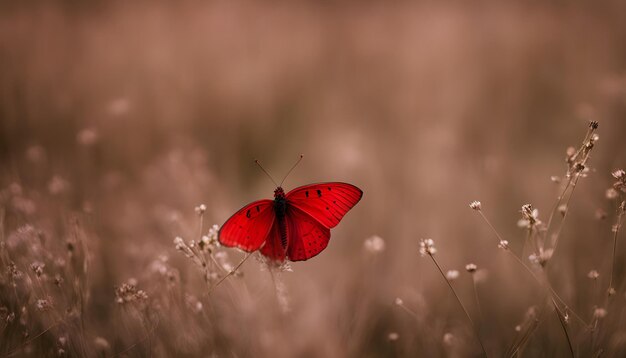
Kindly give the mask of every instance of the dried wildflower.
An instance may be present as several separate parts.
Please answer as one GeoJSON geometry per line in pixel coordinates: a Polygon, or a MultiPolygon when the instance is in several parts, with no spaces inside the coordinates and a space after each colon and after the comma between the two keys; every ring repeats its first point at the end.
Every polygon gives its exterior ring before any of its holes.
{"type": "Polygon", "coordinates": [[[477,271],[477,265],[473,264],[474,263],[470,263],[465,266],[466,271],[470,273],[473,273],[477,271]]]}
{"type": "Polygon", "coordinates": [[[596,308],[593,314],[594,318],[599,319],[604,318],[607,314],[607,313],[606,309],[602,308],[596,308]]]}
{"type": "Polygon", "coordinates": [[[43,270],[45,266],[46,265],[40,262],[33,262],[30,266],[31,271],[33,271],[37,277],[41,277],[42,273],[43,275],[43,270]]]}
{"type": "Polygon", "coordinates": [[[574,172],[579,173],[584,172],[587,167],[586,168],[585,164],[579,162],[574,165],[574,172]]]}
{"type": "Polygon", "coordinates": [[[614,287],[610,287],[608,290],[608,296],[612,296],[616,294],[616,291],[614,287]]]}
{"type": "Polygon", "coordinates": [[[47,311],[51,309],[52,309],[53,305],[51,298],[47,297],[49,298],[43,299],[38,299],[36,302],[36,306],[39,311],[47,311]]]}
{"type": "Polygon", "coordinates": [[[587,275],[587,277],[593,280],[597,280],[600,275],[597,270],[591,270],[587,275]]]}
{"type": "Polygon", "coordinates": [[[396,332],[390,332],[387,337],[388,340],[391,341],[397,341],[399,338],[399,334],[396,332]]]}
{"type": "Polygon", "coordinates": [[[133,303],[142,303],[148,299],[148,295],[142,290],[137,289],[136,285],[129,280],[129,283],[125,283],[120,286],[115,288],[116,302],[120,304],[133,303]]]}
{"type": "Polygon", "coordinates": [[[533,209],[531,204],[526,204],[521,207],[522,218],[518,222],[518,226],[524,228],[532,229],[536,226],[541,224],[541,221],[539,219],[539,212],[537,209],[533,209]]]}
{"type": "Polygon", "coordinates": [[[540,248],[538,253],[534,253],[530,255],[529,256],[529,261],[530,261],[543,267],[544,267],[551,258],[553,254],[554,250],[553,249],[549,249],[543,250],[545,249],[540,248]]]}
{"type": "Polygon", "coordinates": [[[561,215],[563,218],[566,215],[567,211],[567,206],[566,204],[560,204],[557,210],[561,215]]]}
{"type": "Polygon", "coordinates": [[[62,286],[62,285],[64,281],[63,277],[60,274],[56,274],[54,280],[54,284],[58,287],[62,286]]]}
{"type": "Polygon", "coordinates": [[[385,241],[380,237],[376,235],[370,237],[364,241],[364,247],[367,252],[374,253],[379,253],[385,250],[385,241]]]}
{"type": "Polygon", "coordinates": [[[611,173],[611,174],[615,179],[620,180],[625,180],[626,178],[626,171],[622,170],[623,169],[618,169],[611,173]]]}
{"type": "Polygon", "coordinates": [[[456,280],[459,276],[459,271],[457,270],[450,270],[446,272],[446,277],[449,281],[453,281],[456,280]]]}
{"type": "Polygon", "coordinates": [[[436,254],[437,250],[434,245],[434,241],[431,239],[420,239],[419,246],[419,252],[421,256],[432,255],[436,254]]]}
{"type": "Polygon", "coordinates": [[[18,280],[22,277],[23,273],[17,269],[17,267],[14,262],[10,262],[7,269],[7,272],[13,283],[15,286],[15,282],[14,281],[18,280]]]}
{"type": "Polygon", "coordinates": [[[500,240],[499,245],[498,243],[498,248],[505,250],[508,250],[509,248],[509,242],[506,240],[500,240]]]}
{"type": "Polygon", "coordinates": [[[481,210],[481,202],[479,201],[474,201],[470,203],[469,206],[471,209],[479,211],[481,210]]]}
{"type": "Polygon", "coordinates": [[[194,209],[197,215],[203,215],[205,212],[207,208],[205,204],[201,204],[201,205],[195,207],[194,209]]]}
{"type": "Polygon", "coordinates": [[[597,121],[590,121],[589,126],[592,130],[594,130],[598,128],[599,124],[597,121]]]}

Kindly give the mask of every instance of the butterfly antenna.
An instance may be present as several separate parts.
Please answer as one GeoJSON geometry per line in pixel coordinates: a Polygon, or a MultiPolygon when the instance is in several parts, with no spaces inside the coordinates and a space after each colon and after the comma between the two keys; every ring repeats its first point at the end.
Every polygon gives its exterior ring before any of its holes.
{"type": "Polygon", "coordinates": [[[289,175],[295,168],[300,162],[303,158],[303,156],[304,155],[300,154],[299,158],[296,162],[287,173],[283,179],[282,180],[280,184],[281,188],[284,182],[289,175]]]}
{"type": "Polygon", "coordinates": [[[277,187],[279,186],[276,182],[271,176],[262,166],[259,161],[255,159],[254,161],[258,166],[267,176],[277,187]]]}

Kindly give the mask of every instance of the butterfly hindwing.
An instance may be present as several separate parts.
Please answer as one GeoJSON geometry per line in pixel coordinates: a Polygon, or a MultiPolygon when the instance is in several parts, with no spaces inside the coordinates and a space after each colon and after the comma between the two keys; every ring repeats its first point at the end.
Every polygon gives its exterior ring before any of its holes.
{"type": "Polygon", "coordinates": [[[221,228],[218,235],[219,242],[225,246],[236,247],[248,252],[258,250],[265,241],[271,229],[275,222],[275,213],[273,207],[274,201],[266,199],[253,202],[245,206],[228,219],[221,228]]]}
{"type": "Polygon", "coordinates": [[[292,190],[286,196],[288,204],[294,206],[315,219],[328,229],[332,228],[336,226],[347,212],[361,199],[363,192],[355,186],[350,184],[337,182],[329,182],[302,186],[292,190]]]}
{"type": "Polygon", "coordinates": [[[320,253],[328,244],[330,237],[330,229],[326,227],[321,223],[305,212],[294,206],[288,206],[286,214],[286,224],[288,236],[288,249],[287,254],[290,261],[301,261],[306,260],[320,253]]]}
{"type": "Polygon", "coordinates": [[[261,247],[260,251],[262,255],[274,261],[281,262],[285,260],[286,252],[286,248],[283,247],[281,241],[281,235],[278,220],[275,220],[265,242],[265,245],[261,247]]]}

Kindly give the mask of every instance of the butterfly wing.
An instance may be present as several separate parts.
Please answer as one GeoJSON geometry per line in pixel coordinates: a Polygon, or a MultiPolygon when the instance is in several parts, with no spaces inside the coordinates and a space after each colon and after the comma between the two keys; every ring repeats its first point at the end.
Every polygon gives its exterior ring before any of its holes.
{"type": "Polygon", "coordinates": [[[325,183],[313,184],[299,187],[289,192],[286,197],[289,206],[293,206],[312,217],[325,227],[330,229],[336,226],[347,212],[355,205],[359,202],[363,194],[362,190],[351,184],[336,182],[325,183]]]}
{"type": "Polygon", "coordinates": [[[256,201],[243,207],[228,219],[220,229],[218,235],[218,240],[222,245],[230,247],[236,247],[248,252],[258,250],[265,241],[272,227],[275,223],[275,213],[273,209],[273,201],[267,199],[256,201]]]}
{"type": "Polygon", "coordinates": [[[265,245],[262,246],[260,250],[261,254],[270,259],[274,261],[281,262],[285,260],[286,254],[286,249],[282,246],[280,229],[278,220],[275,220],[265,242],[265,245]]]}
{"type": "Polygon", "coordinates": [[[328,244],[330,237],[330,229],[311,216],[295,206],[288,206],[285,218],[287,227],[288,237],[288,246],[287,255],[291,261],[301,261],[306,260],[320,253],[328,244]]]}

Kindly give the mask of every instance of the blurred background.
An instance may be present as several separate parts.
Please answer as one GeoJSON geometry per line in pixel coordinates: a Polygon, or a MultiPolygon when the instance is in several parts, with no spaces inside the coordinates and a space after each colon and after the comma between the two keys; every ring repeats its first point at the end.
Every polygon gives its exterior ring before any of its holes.
{"type": "MultiPolygon", "coordinates": [[[[81,339],[86,347],[65,350],[76,355],[94,354],[97,337],[107,341],[104,357],[122,351],[129,356],[212,356],[457,356],[481,354],[467,320],[431,261],[418,255],[418,239],[432,238],[438,247],[437,259],[444,268],[461,270],[457,289],[473,315],[477,311],[465,264],[475,262],[482,273],[479,289],[486,341],[493,354],[502,355],[529,307],[542,303],[541,287],[496,247],[497,240],[468,204],[480,199],[485,214],[519,254],[525,235],[517,226],[521,204],[531,203],[547,216],[560,190],[549,177],[566,173],[565,148],[580,145],[591,119],[601,122],[588,176],[579,183],[551,270],[556,291],[583,316],[591,318],[596,294],[586,274],[594,268],[601,272],[599,288],[606,286],[615,205],[605,199],[612,170],[626,166],[623,142],[626,131],[626,4],[620,1],[506,4],[498,1],[458,2],[318,2],[190,1],[90,2],[1,2],[0,7],[0,175],[7,259],[26,272],[33,259],[52,260],[51,254],[33,253],[10,241],[26,224],[45,234],[44,252],[62,254],[77,222],[86,238],[84,252],[90,269],[82,289],[89,294],[82,311],[81,339]],[[292,265],[293,271],[281,273],[281,290],[290,298],[290,313],[280,313],[273,299],[275,285],[254,259],[242,265],[243,277],[231,279],[208,297],[201,272],[174,247],[174,236],[198,240],[199,219],[193,208],[205,203],[204,232],[252,200],[272,197],[274,186],[252,162],[257,158],[274,177],[282,178],[301,152],[305,158],[285,182],[285,189],[320,181],[346,181],[363,188],[364,198],[333,231],[330,245],[319,257],[292,265]],[[142,330],[117,331],[123,313],[116,305],[114,288],[130,279],[147,293],[152,309],[149,349],[142,330]],[[182,297],[196,297],[210,313],[191,321],[188,311],[165,310],[165,286],[153,278],[155,262],[176,272],[175,290],[182,297]],[[382,252],[368,252],[363,242],[375,234],[385,241],[382,252]],[[596,219],[598,208],[609,213],[606,221],[596,219]],[[393,305],[398,296],[412,312],[393,305]]],[[[540,327],[526,350],[529,357],[567,354],[566,344],[555,316],[540,327]]],[[[9,354],[17,344],[24,354],[58,352],[59,337],[77,338],[60,324],[33,343],[30,352],[17,332],[1,351],[9,354]]],[[[605,341],[608,352],[624,352],[626,332],[616,328],[605,341]]],[[[46,323],[20,322],[33,337],[46,323]]],[[[235,250],[221,249],[234,264],[243,256],[235,250]]],[[[9,289],[2,291],[0,306],[8,306],[9,289]]],[[[57,266],[46,264],[46,274],[53,278],[57,266]]],[[[25,307],[35,303],[35,295],[26,294],[25,307]]],[[[619,264],[618,278],[624,278],[624,264],[619,264]]]]}

